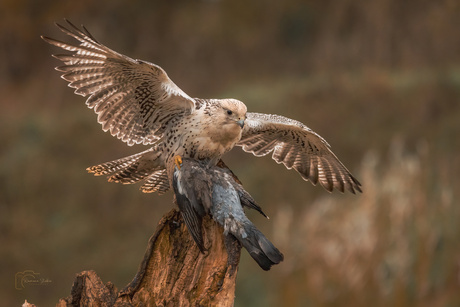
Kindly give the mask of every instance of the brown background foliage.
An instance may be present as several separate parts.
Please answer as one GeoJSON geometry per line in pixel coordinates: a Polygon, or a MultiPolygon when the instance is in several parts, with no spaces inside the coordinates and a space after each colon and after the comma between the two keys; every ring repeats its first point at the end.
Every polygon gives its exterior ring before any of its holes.
{"type": "Polygon", "coordinates": [[[232,97],[244,101],[250,111],[279,114],[300,120],[327,139],[335,152],[364,185],[362,196],[330,194],[301,180],[298,175],[273,162],[269,157],[255,158],[236,149],[223,158],[272,219],[266,220],[251,211],[249,216],[285,254],[285,262],[264,273],[243,250],[236,292],[236,306],[451,306],[460,304],[459,274],[460,246],[459,206],[460,136],[460,2],[451,0],[429,1],[418,0],[266,1],[223,0],[193,1],[51,1],[1,0],[0,5],[0,145],[0,298],[2,305],[17,306],[25,300],[47,307],[68,294],[76,272],[91,269],[120,288],[128,283],[136,271],[148,239],[160,218],[172,205],[172,195],[159,196],[139,193],[137,186],[120,186],[86,174],[85,167],[137,152],[143,147],[132,148],[102,132],[91,110],[86,109],[83,98],[73,94],[52,68],[59,63],[49,55],[58,51],[39,39],[41,34],[64,39],[53,23],[68,18],[77,24],[84,24],[101,42],[122,53],[159,64],[182,89],[194,97],[232,97]],[[27,286],[21,290],[14,289],[15,273],[31,269],[50,282],[42,286],[27,286]]]}

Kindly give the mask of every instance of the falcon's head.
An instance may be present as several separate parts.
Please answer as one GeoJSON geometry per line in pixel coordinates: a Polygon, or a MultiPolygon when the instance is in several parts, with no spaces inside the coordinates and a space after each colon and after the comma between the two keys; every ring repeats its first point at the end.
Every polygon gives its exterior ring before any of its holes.
{"type": "Polygon", "coordinates": [[[220,104],[221,110],[219,110],[221,114],[215,114],[222,119],[224,125],[233,125],[236,123],[242,129],[244,125],[244,122],[246,118],[247,107],[244,103],[238,100],[234,99],[221,99],[220,104]]]}
{"type": "Polygon", "coordinates": [[[216,126],[215,134],[216,134],[214,138],[225,146],[233,146],[241,137],[242,131],[246,117],[247,107],[241,101],[234,99],[222,99],[217,101],[212,113],[212,117],[213,121],[216,126]]]}

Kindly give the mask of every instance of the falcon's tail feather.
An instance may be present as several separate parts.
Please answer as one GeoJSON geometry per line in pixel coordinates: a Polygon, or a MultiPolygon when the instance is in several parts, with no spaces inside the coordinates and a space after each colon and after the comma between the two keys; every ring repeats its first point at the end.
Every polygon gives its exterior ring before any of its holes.
{"type": "Polygon", "coordinates": [[[111,182],[126,184],[133,184],[143,180],[147,180],[141,188],[144,193],[158,192],[161,194],[169,190],[169,183],[166,171],[158,161],[161,154],[161,152],[155,150],[155,146],[143,152],[126,157],[104,163],[87,168],[87,171],[94,174],[95,176],[108,175],[108,181],[111,182]]]}
{"type": "Polygon", "coordinates": [[[89,167],[86,170],[90,173],[94,174],[96,176],[109,175],[127,168],[140,159],[140,158],[145,152],[140,153],[136,154],[126,157],[89,167]]]}
{"type": "Polygon", "coordinates": [[[146,179],[144,183],[141,187],[141,191],[145,193],[149,193],[158,192],[159,195],[163,194],[169,190],[170,188],[169,181],[166,169],[162,169],[162,170],[157,171],[152,174],[146,179]]]}

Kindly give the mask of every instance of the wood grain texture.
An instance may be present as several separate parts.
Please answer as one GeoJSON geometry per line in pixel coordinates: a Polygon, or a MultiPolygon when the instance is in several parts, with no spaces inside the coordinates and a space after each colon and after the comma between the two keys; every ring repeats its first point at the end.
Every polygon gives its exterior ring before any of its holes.
{"type": "Polygon", "coordinates": [[[70,296],[60,300],[57,306],[201,306],[233,306],[234,301],[237,269],[240,257],[241,245],[231,236],[224,236],[222,228],[207,215],[203,220],[203,226],[205,245],[208,250],[205,254],[201,253],[189,233],[179,212],[173,209],[161,219],[156,231],[150,239],[142,262],[132,282],[119,292],[111,283],[104,284],[94,271],[84,271],[77,275],[70,296]]]}

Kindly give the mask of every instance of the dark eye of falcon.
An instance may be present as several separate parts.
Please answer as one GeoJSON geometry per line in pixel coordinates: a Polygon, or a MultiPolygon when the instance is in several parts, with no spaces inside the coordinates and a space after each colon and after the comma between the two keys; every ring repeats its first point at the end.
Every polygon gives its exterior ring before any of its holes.
{"type": "Polygon", "coordinates": [[[231,110],[227,110],[227,114],[230,115],[234,114],[233,113],[231,110]]]}

